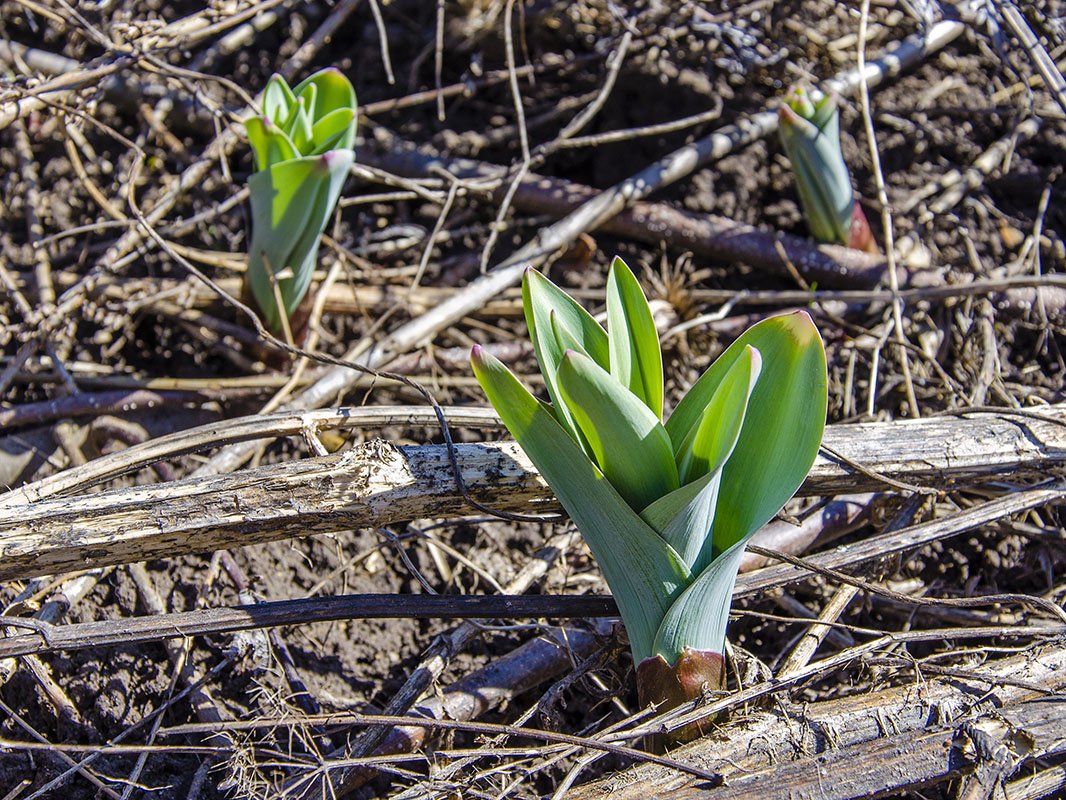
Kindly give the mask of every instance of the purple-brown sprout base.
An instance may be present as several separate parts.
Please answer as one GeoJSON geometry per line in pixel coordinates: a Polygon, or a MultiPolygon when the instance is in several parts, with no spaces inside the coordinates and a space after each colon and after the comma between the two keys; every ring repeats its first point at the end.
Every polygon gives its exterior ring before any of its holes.
{"type": "Polygon", "coordinates": [[[852,220],[850,225],[848,247],[857,250],[873,255],[880,255],[880,249],[874,238],[871,228],[858,200],[855,201],[853,208],[852,220]]]}
{"type": "MultiPolygon", "coordinates": [[[[637,665],[637,681],[639,702],[642,709],[654,703],[660,712],[672,709],[702,696],[704,692],[723,690],[725,685],[725,667],[723,654],[711,651],[685,648],[675,664],[671,666],[660,654],[643,660],[637,665]]],[[[656,737],[652,745],[653,749],[660,749],[667,744],[689,741],[703,735],[706,722],[692,724],[672,733],[667,737],[656,737]]]]}

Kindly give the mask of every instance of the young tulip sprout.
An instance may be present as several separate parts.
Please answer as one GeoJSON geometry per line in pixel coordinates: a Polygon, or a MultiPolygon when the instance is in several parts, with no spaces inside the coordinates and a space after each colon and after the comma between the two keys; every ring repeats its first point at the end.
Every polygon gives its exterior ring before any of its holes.
{"type": "Polygon", "coordinates": [[[263,96],[263,115],[250,117],[245,123],[257,170],[248,178],[252,216],[252,233],[246,284],[270,328],[278,332],[297,308],[308,289],[316,263],[320,238],[335,206],[354,159],[356,100],[353,86],[341,72],[332,68],[319,71],[291,90],[282,76],[272,75],[263,96]]]}
{"type": "Polygon", "coordinates": [[[813,237],[822,242],[843,244],[855,249],[876,253],[878,249],[860,204],[856,202],[850,176],[840,146],[838,98],[834,95],[812,95],[800,86],[793,90],[780,107],[780,138],[793,168],[801,204],[813,237]]]}
{"type": "Polygon", "coordinates": [[[619,606],[635,659],[640,703],[672,707],[724,685],[724,642],[732,592],[745,542],[796,492],[814,461],[824,429],[827,405],[827,367],[821,339],[810,317],[804,311],[770,318],[751,327],[708,368],[663,424],[663,366],[658,338],[648,303],[633,273],[616,258],[606,280],[607,331],[560,288],[530,268],[523,278],[523,298],[526,321],[551,403],[539,402],[500,361],[478,346],[471,357],[476,378],[511,433],[544,477],[585,538],[619,606]]]}

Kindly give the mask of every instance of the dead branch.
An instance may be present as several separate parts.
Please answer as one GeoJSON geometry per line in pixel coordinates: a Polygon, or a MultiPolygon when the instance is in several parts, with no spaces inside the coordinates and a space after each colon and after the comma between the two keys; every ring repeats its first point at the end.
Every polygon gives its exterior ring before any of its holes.
{"type": "MultiPolygon", "coordinates": [[[[247,470],[232,475],[195,477],[164,484],[124,488],[73,498],[11,504],[0,509],[0,580],[212,550],[290,537],[385,525],[418,518],[463,515],[472,510],[458,489],[445,446],[396,446],[375,440],[347,452],[247,470]]],[[[1061,469],[1066,453],[1066,408],[1054,405],[1041,414],[981,414],[971,418],[941,417],[901,422],[829,427],[823,444],[835,455],[818,457],[802,493],[824,495],[884,488],[884,484],[914,488],[915,483],[942,489],[979,482],[1010,472],[1016,481],[1061,469]]],[[[551,493],[516,444],[459,445],[454,450],[470,497],[500,511],[540,513],[556,510],[551,493]]],[[[1053,502],[1060,494],[1049,487],[1045,502],[1053,502]]],[[[344,410],[336,415],[343,425],[344,410]]]]}
{"type": "Polygon", "coordinates": [[[30,630],[36,634],[0,639],[0,658],[62,650],[73,650],[165,640],[175,638],[336,620],[422,618],[433,619],[503,619],[616,617],[618,612],[610,596],[524,595],[407,595],[389,593],[303,598],[183,612],[160,612],[142,616],[104,621],[53,626],[38,620],[23,620],[13,627],[30,630]]]}
{"type": "MultiPolygon", "coordinates": [[[[1032,744],[1036,755],[1063,750],[1061,712],[1036,698],[1066,687],[1066,649],[1052,645],[1031,653],[1004,659],[963,675],[955,674],[852,697],[795,706],[780,704],[737,717],[715,732],[673,753],[677,759],[720,771],[728,784],[711,795],[735,798],[789,796],[789,789],[822,778],[817,796],[851,798],[879,794],[874,787],[880,781],[883,790],[904,789],[913,777],[923,776],[930,781],[951,777],[953,762],[947,758],[953,747],[965,745],[973,730],[990,729],[1019,756],[1032,744]],[[928,741],[944,744],[937,737],[948,734],[948,750],[935,755],[928,741]],[[1019,728],[995,724],[1004,717],[1019,728]],[[915,747],[901,746],[909,740],[915,747]]],[[[677,799],[709,796],[699,783],[653,766],[644,765],[575,790],[570,797],[581,800],[610,796],[619,800],[642,800],[660,793],[677,799]]],[[[971,753],[961,760],[960,771],[973,771],[978,760],[971,753]]]]}
{"type": "MultiPolygon", "coordinates": [[[[612,598],[589,596],[488,596],[390,595],[357,595],[301,599],[71,625],[56,627],[33,619],[7,618],[7,626],[32,631],[31,635],[0,641],[0,658],[59,650],[158,640],[179,636],[235,631],[289,624],[359,618],[434,617],[438,618],[612,616],[617,613],[612,598]]],[[[882,560],[932,542],[963,533],[1011,515],[1063,499],[1066,483],[1060,482],[1047,487],[1024,490],[947,517],[896,530],[807,558],[802,565],[785,563],[739,576],[733,593],[736,598],[749,597],[805,579],[822,570],[837,579],[854,580],[838,573],[842,568],[882,560]]],[[[996,596],[986,602],[998,604],[1003,596],[996,596]]],[[[973,598],[967,603],[980,604],[983,598],[973,598]]]]}
{"type": "MultiPolygon", "coordinates": [[[[775,274],[786,274],[790,263],[809,281],[827,287],[866,288],[876,286],[884,275],[885,259],[841,246],[816,244],[810,240],[778,232],[766,231],[719,216],[686,212],[664,203],[638,201],[602,224],[600,229],[609,233],[653,244],[665,240],[676,249],[687,250],[727,262],[741,262],[775,274]]],[[[504,179],[507,172],[504,168],[474,160],[445,157],[426,146],[415,147],[400,141],[379,128],[375,132],[375,145],[360,151],[361,164],[408,177],[424,177],[444,172],[464,180],[504,179]]],[[[568,180],[530,174],[521,181],[513,197],[514,207],[527,212],[563,217],[598,195],[597,190],[568,180]]],[[[494,189],[487,188],[485,192],[498,201],[506,189],[501,184],[494,189]]]]}

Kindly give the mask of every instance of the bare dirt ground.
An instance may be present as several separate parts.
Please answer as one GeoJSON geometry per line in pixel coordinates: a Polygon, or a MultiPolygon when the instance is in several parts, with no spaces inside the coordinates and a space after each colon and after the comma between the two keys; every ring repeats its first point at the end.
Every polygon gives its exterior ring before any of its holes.
{"type": "MultiPolygon", "coordinates": [[[[1060,703],[1065,680],[1066,552],[1063,525],[1066,166],[1064,6],[1057,2],[838,2],[635,3],[222,0],[187,2],[4,0],[0,4],[0,315],[4,353],[0,373],[0,562],[5,642],[34,639],[33,648],[0,663],[0,798],[396,797],[688,796],[771,797],[807,790],[818,768],[842,777],[820,797],[1054,797],[1066,792],[1060,703]],[[404,446],[443,442],[424,389],[443,407],[484,406],[465,355],[480,342],[536,383],[514,280],[479,295],[487,277],[531,261],[598,310],[607,265],[616,253],[636,269],[660,317],[670,396],[676,398],[746,325],[767,314],[803,306],[816,319],[829,351],[831,426],[873,423],[864,462],[810,487],[764,546],[823,559],[779,580],[780,566],[741,577],[731,634],[731,696],[717,699],[714,736],[645,765],[631,661],[621,630],[575,617],[484,620],[316,618],[301,605],[281,628],[158,640],[133,639],[121,619],[260,602],[368,593],[405,595],[607,594],[594,562],[566,524],[515,521],[431,498],[404,520],[375,509],[379,525],[322,496],[346,474],[340,458],[379,438],[404,446]],[[244,183],[253,165],[239,122],[274,71],[296,80],[332,64],[351,78],[361,102],[357,164],[320,254],[319,300],[299,346],[313,358],[299,358],[262,338],[236,303],[249,227],[244,183]],[[843,100],[843,148],[879,243],[894,242],[893,259],[852,254],[810,242],[778,139],[750,126],[794,83],[820,84],[909,40],[927,43],[905,70],[843,100]],[[21,488],[166,435],[278,409],[411,406],[415,417],[329,422],[239,444],[227,422],[180,448],[62,488],[21,488]],[[368,715],[412,710],[450,722],[386,753],[363,738],[368,715]],[[35,619],[54,624],[113,621],[111,642],[55,648],[24,626],[35,619]],[[1017,456],[953,427],[908,428],[914,417],[949,423],[993,418],[1020,434],[1017,456]],[[323,479],[281,486],[279,507],[241,508],[232,481],[249,469],[249,494],[328,461],[323,479]],[[571,212],[672,154],[633,185],[643,204],[583,218],[571,212]],[[170,538],[147,549],[119,544],[137,513],[170,538]],[[728,147],[687,160],[714,132],[746,132],[728,147]],[[179,513],[164,504],[198,480],[205,491],[179,513]],[[352,359],[408,378],[379,380],[335,362],[352,359]],[[866,541],[890,555],[847,560],[866,541]],[[422,698],[397,696],[413,679],[422,698]]],[[[499,441],[500,430],[454,423],[456,442],[499,441]]],[[[502,482],[478,497],[503,509],[512,490],[502,482]]]]}

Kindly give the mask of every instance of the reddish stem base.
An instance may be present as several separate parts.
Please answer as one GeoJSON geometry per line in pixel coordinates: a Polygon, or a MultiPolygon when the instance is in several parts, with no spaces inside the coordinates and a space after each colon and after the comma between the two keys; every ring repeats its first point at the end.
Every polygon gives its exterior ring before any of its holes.
{"type": "MultiPolygon", "coordinates": [[[[660,655],[644,659],[637,667],[638,698],[642,708],[655,703],[659,711],[666,711],[698,698],[706,691],[722,690],[725,685],[725,667],[722,653],[686,648],[675,664],[671,665],[660,655]]],[[[652,745],[654,749],[663,749],[666,744],[689,741],[703,735],[705,723],[694,723],[665,737],[656,737],[652,745]]]]}

